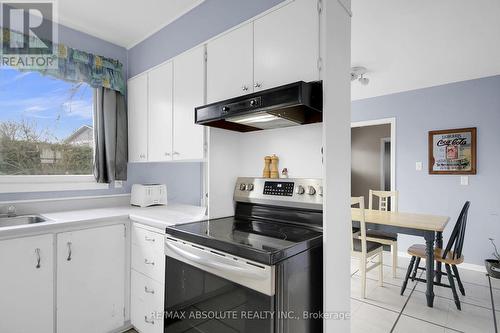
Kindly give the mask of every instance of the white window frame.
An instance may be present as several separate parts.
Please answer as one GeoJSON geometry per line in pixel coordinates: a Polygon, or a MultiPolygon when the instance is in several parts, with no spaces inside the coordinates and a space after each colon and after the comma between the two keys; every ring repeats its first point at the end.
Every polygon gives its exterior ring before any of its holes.
{"type": "Polygon", "coordinates": [[[12,175],[7,175],[3,176],[0,176],[0,193],[40,192],[55,191],[88,190],[109,189],[110,184],[104,183],[97,183],[93,175],[12,175]]]}

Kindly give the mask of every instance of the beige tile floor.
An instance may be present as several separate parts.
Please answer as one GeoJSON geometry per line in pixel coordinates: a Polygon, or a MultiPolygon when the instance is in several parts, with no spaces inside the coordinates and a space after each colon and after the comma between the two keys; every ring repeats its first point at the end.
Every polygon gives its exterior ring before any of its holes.
{"type": "MultiPolygon", "coordinates": [[[[367,299],[360,299],[360,278],[358,272],[358,261],[353,259],[352,263],[351,292],[351,311],[352,315],[351,328],[351,333],[391,333],[395,332],[414,333],[432,333],[436,332],[445,333],[457,332],[472,333],[495,333],[492,310],[487,278],[484,273],[469,270],[459,269],[467,296],[461,296],[462,312],[456,309],[450,289],[442,287],[434,287],[435,296],[434,307],[429,309],[426,305],[425,286],[422,282],[409,283],[404,296],[400,296],[400,287],[405,276],[407,260],[401,261],[397,279],[392,278],[391,270],[389,266],[384,267],[384,287],[379,287],[377,279],[379,273],[375,270],[368,273],[367,290],[367,299]]],[[[500,304],[500,280],[492,281],[495,304],[498,311],[500,304]]],[[[499,321],[500,312],[496,311],[497,321],[499,321]]]]}
{"type": "MultiPolygon", "coordinates": [[[[418,282],[414,283],[410,281],[404,296],[400,296],[400,287],[405,276],[407,261],[401,260],[397,278],[392,278],[392,272],[389,266],[384,266],[384,286],[380,287],[377,282],[378,272],[375,270],[368,273],[367,290],[367,299],[360,299],[360,280],[357,260],[352,259],[351,294],[351,311],[352,315],[351,328],[351,333],[461,333],[495,333],[487,278],[484,273],[469,270],[459,269],[466,292],[466,296],[461,296],[462,312],[456,309],[450,289],[435,286],[435,295],[434,308],[426,307],[425,284],[418,282]]],[[[495,304],[498,311],[500,309],[500,280],[492,280],[495,304]]],[[[500,311],[497,312],[497,320],[500,327],[500,311]]],[[[137,333],[134,329],[125,333],[137,333]]],[[[390,262],[389,258],[384,262],[390,262]]]]}

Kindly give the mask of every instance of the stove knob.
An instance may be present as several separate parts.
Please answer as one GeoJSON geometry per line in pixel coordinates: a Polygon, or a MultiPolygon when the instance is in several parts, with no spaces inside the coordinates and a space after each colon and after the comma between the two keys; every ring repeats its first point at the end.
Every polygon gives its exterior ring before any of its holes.
{"type": "Polygon", "coordinates": [[[246,190],[248,191],[252,191],[254,189],[254,185],[251,183],[250,183],[246,185],[246,190]]]}
{"type": "Polygon", "coordinates": [[[304,194],[305,192],[305,190],[303,186],[302,185],[298,185],[297,190],[296,188],[296,193],[300,195],[304,194]]]}
{"type": "Polygon", "coordinates": [[[309,195],[313,195],[316,194],[316,191],[314,187],[312,186],[308,186],[307,192],[309,195]]]}
{"type": "Polygon", "coordinates": [[[323,196],[323,186],[319,186],[318,190],[318,194],[321,196],[323,196]]]}
{"type": "Polygon", "coordinates": [[[240,191],[245,191],[247,187],[246,188],[246,184],[242,183],[241,183],[239,187],[240,191]]]}

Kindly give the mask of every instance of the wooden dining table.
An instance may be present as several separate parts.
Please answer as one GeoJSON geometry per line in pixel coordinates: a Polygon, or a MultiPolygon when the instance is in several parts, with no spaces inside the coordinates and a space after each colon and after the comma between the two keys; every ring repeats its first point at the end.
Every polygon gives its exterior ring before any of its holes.
{"type": "MultiPolygon", "coordinates": [[[[412,213],[373,210],[365,209],[365,222],[368,228],[375,229],[402,234],[421,236],[425,239],[427,260],[426,261],[426,295],[428,307],[433,307],[434,295],[434,277],[439,284],[442,276],[441,263],[437,263],[436,267],[434,267],[434,244],[439,248],[443,248],[443,241],[442,234],[450,219],[446,216],[412,213]]],[[[361,210],[358,208],[351,208],[352,221],[360,221],[361,217],[361,210]]]]}

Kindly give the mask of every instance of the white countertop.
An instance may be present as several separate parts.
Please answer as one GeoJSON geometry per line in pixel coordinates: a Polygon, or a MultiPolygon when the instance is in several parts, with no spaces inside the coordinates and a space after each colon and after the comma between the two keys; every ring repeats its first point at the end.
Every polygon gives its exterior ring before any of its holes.
{"type": "Polygon", "coordinates": [[[101,221],[112,218],[129,218],[133,221],[141,223],[165,231],[166,226],[198,221],[206,219],[205,212],[206,208],[204,207],[179,204],[169,204],[166,206],[156,206],[143,208],[131,206],[121,206],[105,208],[66,211],[41,214],[50,221],[41,223],[7,227],[0,227],[0,237],[35,233],[52,232],[56,232],[67,227],[76,227],[88,225],[90,223],[99,225],[101,221]]]}

